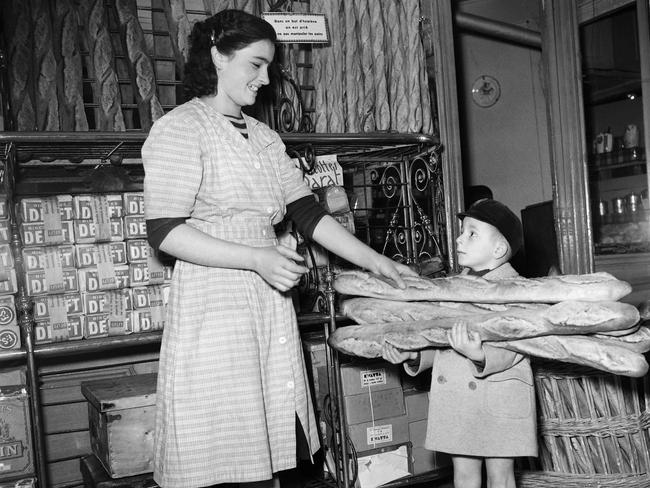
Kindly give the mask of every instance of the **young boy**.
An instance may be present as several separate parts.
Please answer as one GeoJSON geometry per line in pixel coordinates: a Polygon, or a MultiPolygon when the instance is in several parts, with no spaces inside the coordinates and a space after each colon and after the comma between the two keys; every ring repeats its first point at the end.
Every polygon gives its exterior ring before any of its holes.
{"type": "MultiPolygon", "coordinates": [[[[432,367],[432,378],[427,433],[425,447],[432,450],[449,453],[453,462],[455,488],[480,488],[482,479],[482,467],[484,459],[489,488],[515,488],[514,469],[514,456],[537,456],[535,405],[533,379],[529,359],[517,353],[483,344],[478,334],[468,331],[466,323],[459,321],[448,333],[450,349],[430,349],[419,352],[401,351],[386,343],[382,352],[385,359],[395,364],[404,362],[407,373],[413,376],[432,367]]],[[[456,241],[458,263],[465,268],[462,274],[475,274],[491,281],[519,276],[508,262],[522,245],[523,239],[520,221],[514,213],[502,203],[488,198],[475,203],[458,216],[462,219],[462,232],[456,241]]]]}

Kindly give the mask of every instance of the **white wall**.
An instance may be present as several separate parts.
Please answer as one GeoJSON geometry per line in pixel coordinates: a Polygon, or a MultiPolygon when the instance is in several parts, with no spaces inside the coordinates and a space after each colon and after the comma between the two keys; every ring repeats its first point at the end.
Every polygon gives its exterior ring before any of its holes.
{"type": "MultiPolygon", "coordinates": [[[[469,33],[457,33],[458,42],[456,48],[461,118],[461,135],[463,139],[463,170],[466,185],[486,185],[492,189],[495,198],[510,206],[517,213],[528,205],[553,199],[549,157],[546,112],[540,68],[541,60],[540,51],[469,33]],[[495,77],[501,85],[501,97],[493,107],[482,108],[471,101],[471,85],[478,77],[485,74],[495,77]]],[[[539,31],[539,2],[535,0],[465,0],[457,5],[461,11],[539,31]]]]}

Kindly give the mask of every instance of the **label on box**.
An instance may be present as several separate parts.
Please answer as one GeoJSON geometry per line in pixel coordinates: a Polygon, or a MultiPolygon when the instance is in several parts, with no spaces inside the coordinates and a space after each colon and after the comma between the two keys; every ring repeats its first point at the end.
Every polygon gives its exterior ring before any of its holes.
{"type": "Polygon", "coordinates": [[[67,305],[62,296],[52,296],[48,298],[48,307],[50,315],[50,323],[52,331],[52,338],[55,342],[68,340],[69,335],[68,326],[67,305]]]}
{"type": "Polygon", "coordinates": [[[18,289],[17,284],[17,279],[16,274],[14,269],[9,268],[4,270],[6,273],[6,279],[0,281],[0,295],[11,295],[17,293],[18,289]]]}
{"type": "Polygon", "coordinates": [[[43,270],[46,266],[45,254],[54,250],[58,251],[62,269],[63,268],[75,268],[74,250],[74,246],[70,245],[59,245],[61,246],[45,247],[31,247],[23,248],[22,252],[23,258],[23,266],[25,271],[43,270]]]}
{"type": "Polygon", "coordinates": [[[6,295],[4,296],[0,296],[0,327],[12,325],[17,325],[15,304],[13,295],[6,295]]]}
{"type": "Polygon", "coordinates": [[[2,427],[0,445],[0,471],[2,478],[19,477],[33,474],[34,464],[31,443],[31,427],[27,392],[25,386],[15,387],[12,392],[6,391],[0,398],[0,423],[2,427]]]}
{"type": "MultiPolygon", "coordinates": [[[[74,244],[74,230],[72,221],[63,221],[61,224],[60,234],[61,238],[60,242],[52,242],[52,239],[58,238],[58,230],[52,232],[57,233],[56,235],[48,236],[45,235],[44,223],[24,223],[20,225],[20,230],[22,241],[24,246],[38,246],[60,244],[74,244]]],[[[2,221],[0,221],[0,237],[1,233],[2,221]]]]}
{"type": "Polygon", "coordinates": [[[9,220],[0,220],[0,243],[10,243],[11,239],[10,224],[9,220]]]}
{"type": "MultiPolygon", "coordinates": [[[[84,313],[84,309],[80,294],[78,293],[69,293],[56,296],[65,302],[65,308],[67,316],[74,315],[79,315],[84,313]]],[[[44,295],[46,296],[39,296],[33,297],[34,306],[33,311],[34,318],[37,320],[46,318],[50,316],[50,310],[49,303],[52,297],[44,295]]]]}
{"type": "Polygon", "coordinates": [[[146,239],[147,235],[146,221],[144,215],[128,215],[124,217],[124,234],[126,239],[146,239]]]}
{"type": "Polygon", "coordinates": [[[116,335],[121,335],[125,334],[127,330],[126,322],[127,311],[122,296],[115,293],[108,293],[106,299],[106,307],[108,311],[107,315],[108,327],[108,332],[109,336],[116,335]]]}
{"type": "Polygon", "coordinates": [[[360,371],[360,383],[363,388],[368,388],[372,386],[379,385],[386,385],[386,371],[383,369],[372,369],[370,370],[364,370],[360,371]]]}
{"type": "Polygon", "coordinates": [[[7,220],[9,217],[9,208],[6,195],[2,195],[0,199],[0,220],[7,220]]]}
{"type": "Polygon", "coordinates": [[[373,445],[383,443],[391,443],[393,440],[393,427],[391,423],[386,425],[379,425],[366,428],[366,435],[367,441],[365,442],[369,445],[373,445]]]}
{"type": "Polygon", "coordinates": [[[52,290],[46,281],[45,271],[28,271],[25,275],[25,282],[28,295],[41,295],[51,293],[79,292],[79,283],[77,275],[77,270],[73,269],[63,269],[63,278],[60,289],[52,290]]]}
{"type": "Polygon", "coordinates": [[[71,221],[74,217],[73,212],[72,195],[57,195],[50,197],[24,198],[20,200],[20,213],[21,221],[27,223],[44,222],[43,207],[43,202],[48,199],[50,210],[55,206],[60,216],[60,220],[65,221],[71,221]]]}
{"type": "Polygon", "coordinates": [[[61,293],[65,290],[65,286],[63,274],[63,270],[60,253],[56,247],[46,247],[44,249],[43,258],[45,282],[47,285],[47,289],[46,293],[61,293]]]}
{"type": "Polygon", "coordinates": [[[45,244],[52,245],[64,242],[62,220],[58,208],[58,203],[56,197],[48,197],[43,200],[42,208],[43,218],[44,240],[45,244]]]}
{"type": "Polygon", "coordinates": [[[13,268],[14,264],[13,255],[9,244],[0,244],[0,267],[9,268],[13,268]]]}
{"type": "Polygon", "coordinates": [[[17,349],[21,347],[20,333],[20,329],[17,325],[13,324],[8,325],[0,326],[0,350],[17,349]]]}
{"type": "Polygon", "coordinates": [[[124,211],[125,215],[144,215],[144,192],[128,192],[123,194],[123,201],[124,211]]]}
{"type": "Polygon", "coordinates": [[[98,244],[79,244],[75,245],[78,267],[81,268],[97,266],[99,259],[99,248],[106,247],[110,250],[110,254],[114,265],[123,265],[127,264],[127,260],[126,243],[122,241],[118,242],[114,242],[98,244]]]}

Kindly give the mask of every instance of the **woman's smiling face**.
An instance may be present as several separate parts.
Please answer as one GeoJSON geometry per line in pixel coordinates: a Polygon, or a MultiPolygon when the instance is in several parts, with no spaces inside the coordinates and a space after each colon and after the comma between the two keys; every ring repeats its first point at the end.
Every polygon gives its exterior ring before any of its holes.
{"type": "MultiPolygon", "coordinates": [[[[268,68],[274,57],[275,49],[273,43],[267,40],[261,40],[252,43],[229,56],[225,56],[217,53],[215,62],[218,74],[217,97],[219,105],[224,112],[230,115],[238,115],[242,107],[254,104],[259,89],[269,83],[268,68]]],[[[212,48],[215,52],[217,48],[212,48]]]]}

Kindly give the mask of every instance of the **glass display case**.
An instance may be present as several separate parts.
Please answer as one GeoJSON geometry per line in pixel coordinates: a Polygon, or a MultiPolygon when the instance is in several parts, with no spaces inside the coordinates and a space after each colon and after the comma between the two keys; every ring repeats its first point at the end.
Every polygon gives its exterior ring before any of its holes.
{"type": "Polygon", "coordinates": [[[634,292],[625,300],[631,302],[646,301],[650,295],[650,207],[646,149],[648,138],[645,119],[649,119],[650,95],[647,72],[650,68],[648,30],[648,3],[631,1],[616,9],[580,24],[580,46],[583,80],[584,114],[588,159],[588,178],[595,271],[606,271],[632,284],[634,292]]]}
{"type": "Polygon", "coordinates": [[[647,167],[643,139],[644,128],[636,5],[632,3],[627,6],[581,27],[581,42],[586,133],[589,151],[589,186],[591,201],[595,256],[615,254],[650,252],[650,207],[648,199],[647,167]]]}

